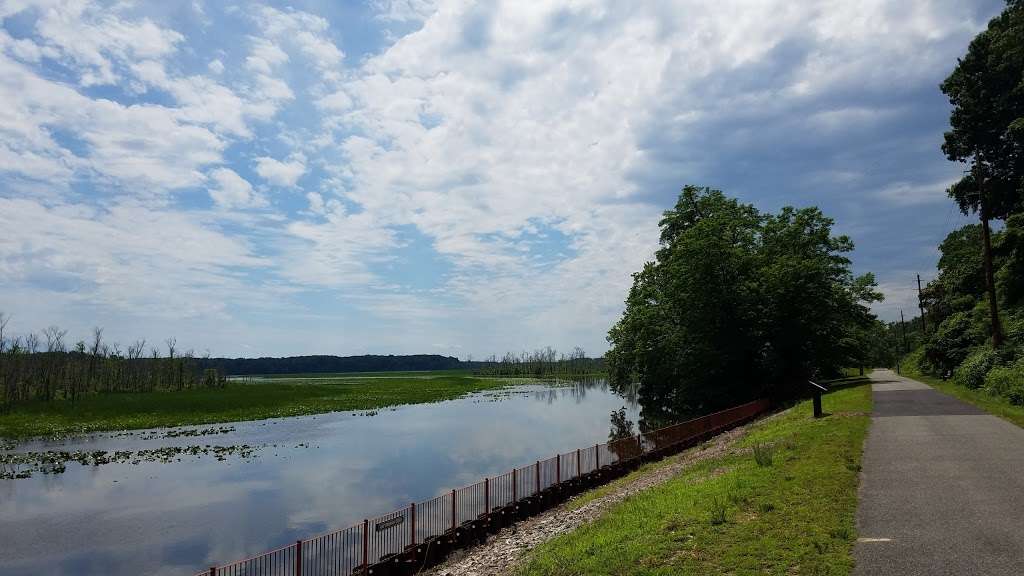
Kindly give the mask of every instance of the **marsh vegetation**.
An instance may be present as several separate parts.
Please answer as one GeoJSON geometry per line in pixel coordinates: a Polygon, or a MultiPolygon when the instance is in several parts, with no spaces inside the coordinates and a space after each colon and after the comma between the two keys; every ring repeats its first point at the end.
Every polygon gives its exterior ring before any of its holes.
{"type": "Polygon", "coordinates": [[[9,413],[16,405],[68,401],[73,406],[88,396],[103,393],[133,393],[221,388],[225,385],[224,375],[215,368],[200,369],[192,351],[180,351],[174,338],[166,340],[163,348],[147,347],[146,340],[139,340],[123,348],[120,344],[104,342],[102,329],[95,328],[89,340],[80,340],[70,346],[67,341],[68,331],[55,326],[44,329],[41,335],[31,332],[24,335],[11,335],[9,329],[10,318],[0,311],[0,412],[9,413]]]}

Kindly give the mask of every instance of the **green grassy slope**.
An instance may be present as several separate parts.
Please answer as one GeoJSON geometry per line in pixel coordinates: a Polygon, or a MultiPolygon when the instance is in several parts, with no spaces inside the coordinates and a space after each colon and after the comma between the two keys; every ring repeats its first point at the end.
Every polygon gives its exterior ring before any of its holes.
{"type": "Polygon", "coordinates": [[[862,379],[850,379],[825,397],[824,408],[831,416],[818,420],[812,419],[810,402],[799,403],[791,412],[757,425],[740,444],[743,449],[770,445],[773,459],[770,466],[759,466],[749,449],[700,463],[665,484],[631,497],[611,509],[597,521],[536,548],[519,571],[519,576],[620,575],[802,574],[848,575],[853,567],[852,550],[855,539],[854,517],[863,440],[867,430],[871,405],[870,387],[862,379]]]}

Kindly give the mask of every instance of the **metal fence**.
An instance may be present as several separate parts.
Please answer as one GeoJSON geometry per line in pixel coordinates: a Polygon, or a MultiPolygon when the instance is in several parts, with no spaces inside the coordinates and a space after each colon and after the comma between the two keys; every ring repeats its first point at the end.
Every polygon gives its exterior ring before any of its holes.
{"type": "Polygon", "coordinates": [[[205,570],[195,576],[347,576],[367,573],[368,568],[431,538],[449,534],[465,523],[487,518],[495,511],[534,497],[551,488],[568,483],[597,471],[611,468],[639,459],[645,455],[662,453],[697,439],[707,437],[751,419],[769,409],[767,400],[759,400],[716,413],[631,437],[563,453],[447,493],[334,532],[310,538],[254,557],[205,570]]]}

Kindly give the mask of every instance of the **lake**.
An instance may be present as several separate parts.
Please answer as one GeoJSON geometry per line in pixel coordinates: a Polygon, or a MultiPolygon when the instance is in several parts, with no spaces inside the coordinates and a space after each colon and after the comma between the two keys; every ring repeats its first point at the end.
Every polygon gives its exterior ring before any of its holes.
{"type": "Polygon", "coordinates": [[[570,385],[536,383],[470,395],[456,400],[373,411],[336,413],[227,424],[218,433],[196,436],[185,435],[211,426],[91,435],[58,442],[33,441],[20,444],[13,451],[77,450],[136,451],[172,447],[249,445],[254,452],[176,453],[162,461],[118,462],[96,466],[68,463],[64,473],[0,481],[0,571],[3,575],[156,574],[193,574],[212,564],[225,563],[345,526],[398,508],[571,449],[607,440],[610,412],[626,405],[628,418],[636,422],[638,407],[610,390],[604,381],[570,385]]]}

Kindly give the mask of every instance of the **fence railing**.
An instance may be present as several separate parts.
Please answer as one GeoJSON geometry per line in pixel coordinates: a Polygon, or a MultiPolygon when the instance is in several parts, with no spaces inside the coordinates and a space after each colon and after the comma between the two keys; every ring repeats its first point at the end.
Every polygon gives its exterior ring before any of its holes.
{"type": "Polygon", "coordinates": [[[693,443],[754,418],[769,409],[768,400],[759,400],[709,415],[633,436],[560,454],[482,481],[362,522],[353,526],[304,540],[243,560],[210,568],[195,576],[341,576],[404,573],[408,571],[386,569],[388,561],[425,564],[427,554],[436,561],[439,548],[446,552],[469,543],[465,535],[477,530],[494,530],[498,524],[541,511],[560,495],[567,496],[567,488],[585,489],[619,476],[649,457],[662,457],[693,443]],[[423,543],[438,544],[433,551],[423,549],[423,543]],[[500,513],[502,520],[494,521],[500,513]]]}

